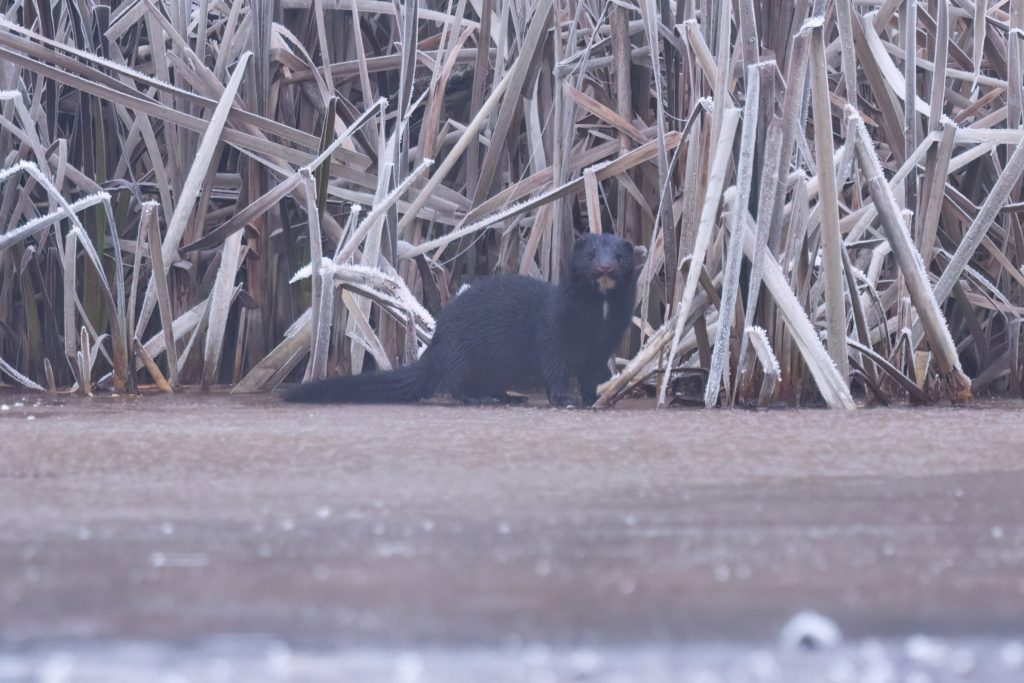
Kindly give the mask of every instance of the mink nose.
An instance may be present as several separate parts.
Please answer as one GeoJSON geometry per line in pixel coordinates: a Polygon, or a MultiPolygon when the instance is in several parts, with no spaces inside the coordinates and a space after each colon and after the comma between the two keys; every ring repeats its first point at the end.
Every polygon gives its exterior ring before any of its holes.
{"type": "Polygon", "coordinates": [[[597,267],[599,272],[602,274],[610,274],[613,269],[613,264],[606,262],[602,262],[604,263],[599,263],[597,267]]]}

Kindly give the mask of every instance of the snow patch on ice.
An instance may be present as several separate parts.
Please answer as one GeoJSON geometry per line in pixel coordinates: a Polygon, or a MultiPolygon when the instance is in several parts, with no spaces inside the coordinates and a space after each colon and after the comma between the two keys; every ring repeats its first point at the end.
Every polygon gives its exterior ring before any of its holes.
{"type": "Polygon", "coordinates": [[[805,611],[797,614],[789,620],[780,632],[780,643],[787,649],[822,650],[834,648],[842,642],[842,633],[834,621],[823,615],[812,611],[805,611]]]}
{"type": "Polygon", "coordinates": [[[1006,668],[1015,670],[1024,668],[1024,645],[1019,641],[1010,641],[1003,646],[1000,650],[1000,658],[1003,664],[1006,668]]]}

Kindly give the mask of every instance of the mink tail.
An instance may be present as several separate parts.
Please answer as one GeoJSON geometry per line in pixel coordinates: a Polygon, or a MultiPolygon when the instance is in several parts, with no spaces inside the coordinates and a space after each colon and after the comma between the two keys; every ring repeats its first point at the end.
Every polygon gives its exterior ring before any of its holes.
{"type": "Polygon", "coordinates": [[[437,389],[438,379],[428,358],[423,358],[416,362],[390,371],[380,371],[333,378],[299,385],[284,394],[283,399],[288,402],[312,403],[412,403],[431,396],[437,389]]]}

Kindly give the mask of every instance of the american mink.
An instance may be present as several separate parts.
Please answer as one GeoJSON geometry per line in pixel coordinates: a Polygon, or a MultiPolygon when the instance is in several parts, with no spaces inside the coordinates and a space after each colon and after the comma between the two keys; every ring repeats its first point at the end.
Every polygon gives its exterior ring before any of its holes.
{"type": "Polygon", "coordinates": [[[507,275],[481,279],[456,296],[440,314],[433,339],[418,361],[394,370],[339,377],[301,385],[284,394],[287,401],[317,403],[389,403],[414,402],[442,392],[469,403],[513,401],[506,390],[534,386],[542,380],[550,404],[561,407],[572,403],[569,387],[572,376],[577,379],[583,405],[588,406],[596,401],[596,386],[609,377],[608,362],[628,326],[634,309],[636,273],[647,251],[613,235],[587,233],[576,240],[564,283],[555,285],[525,276],[507,275]]]}

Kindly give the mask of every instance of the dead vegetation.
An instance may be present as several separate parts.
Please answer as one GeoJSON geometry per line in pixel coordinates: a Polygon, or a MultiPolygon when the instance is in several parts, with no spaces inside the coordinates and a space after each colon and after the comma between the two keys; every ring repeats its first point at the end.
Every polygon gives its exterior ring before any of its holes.
{"type": "Polygon", "coordinates": [[[688,393],[709,405],[817,401],[850,408],[857,392],[875,401],[967,400],[977,393],[1021,393],[1024,238],[1023,0],[822,0],[713,2],[709,0],[458,0],[396,3],[367,0],[25,2],[7,0],[0,24],[0,377],[35,389],[130,392],[141,385],[231,384],[235,391],[267,390],[289,377],[325,375],[405,362],[430,338],[434,315],[462,283],[479,274],[513,271],[555,280],[575,230],[613,231],[649,247],[633,329],[622,349],[621,371],[603,388],[602,405],[639,385],[665,404],[688,393]]]}

